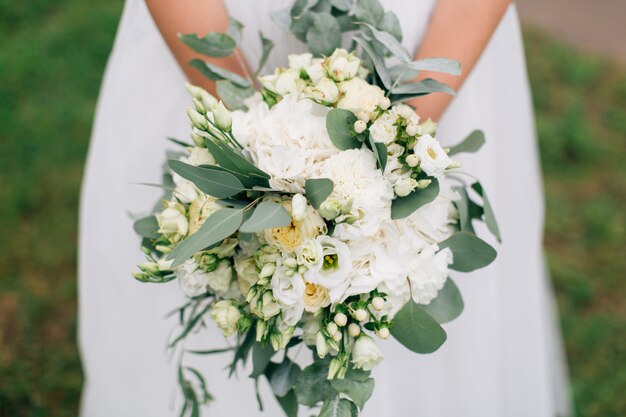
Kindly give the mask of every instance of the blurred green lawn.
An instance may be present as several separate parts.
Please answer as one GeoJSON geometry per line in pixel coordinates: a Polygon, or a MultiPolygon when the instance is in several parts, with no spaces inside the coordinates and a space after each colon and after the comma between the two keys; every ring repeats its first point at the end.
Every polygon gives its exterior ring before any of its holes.
{"type": "MultiPolygon", "coordinates": [[[[76,319],[76,291],[75,270],[78,192],[96,96],[123,2],[119,0],[95,3],[78,0],[12,2],[0,0],[0,229],[8,233],[0,242],[0,416],[76,416],[82,379],[75,341],[76,319]]],[[[546,246],[555,283],[569,358],[578,417],[617,417],[626,416],[626,248],[624,208],[626,204],[626,70],[606,60],[590,58],[537,33],[529,32],[526,37],[545,177],[547,200],[546,246]]]]}

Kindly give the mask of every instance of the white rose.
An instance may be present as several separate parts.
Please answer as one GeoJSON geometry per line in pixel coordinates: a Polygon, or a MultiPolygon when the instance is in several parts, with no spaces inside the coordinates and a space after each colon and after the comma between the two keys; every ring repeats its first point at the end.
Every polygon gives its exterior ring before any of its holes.
{"type": "Polygon", "coordinates": [[[222,332],[225,337],[228,337],[237,331],[237,322],[242,316],[239,310],[231,300],[222,300],[215,303],[212,308],[210,315],[222,332]]]}
{"type": "Polygon", "coordinates": [[[354,344],[352,351],[352,362],[355,369],[362,369],[366,372],[371,370],[382,361],[383,357],[382,353],[374,340],[370,336],[362,335],[357,338],[354,344]]]}
{"type": "Polygon", "coordinates": [[[336,81],[340,82],[346,80],[348,80],[356,76],[359,70],[362,61],[353,53],[349,53],[347,50],[339,48],[334,51],[331,56],[326,59],[325,65],[328,75],[336,81]]]}
{"type": "Polygon", "coordinates": [[[314,58],[309,66],[305,70],[310,79],[312,83],[316,84],[323,78],[326,76],[325,69],[324,71],[323,63],[324,59],[320,58],[314,58]]]}
{"type": "Polygon", "coordinates": [[[306,215],[307,207],[308,203],[306,198],[301,194],[296,194],[292,197],[291,204],[292,211],[291,213],[293,220],[300,221],[304,219],[306,215]]]}
{"type": "Polygon", "coordinates": [[[280,95],[284,95],[292,93],[302,92],[305,86],[304,81],[300,77],[300,70],[296,69],[288,69],[281,72],[276,81],[275,88],[275,92],[280,95]]]}
{"type": "Polygon", "coordinates": [[[397,128],[396,123],[397,119],[397,115],[392,113],[388,112],[379,117],[370,127],[369,130],[372,137],[376,142],[381,142],[387,145],[395,141],[397,134],[397,128]]]}
{"type": "Polygon", "coordinates": [[[299,246],[296,252],[296,259],[299,265],[302,265],[308,268],[315,267],[321,263],[323,259],[323,251],[321,243],[318,239],[309,239],[303,243],[299,246]]]}
{"type": "Polygon", "coordinates": [[[308,282],[319,285],[330,290],[330,298],[331,302],[336,302],[342,297],[348,285],[347,280],[351,271],[352,265],[352,259],[350,249],[344,242],[326,235],[316,238],[322,248],[322,258],[307,271],[304,276],[308,282]]]}
{"type": "Polygon", "coordinates": [[[157,222],[159,226],[158,232],[165,235],[175,241],[187,235],[189,224],[186,215],[185,207],[180,203],[173,201],[165,202],[165,209],[156,215],[157,222]]]}
{"type": "Polygon", "coordinates": [[[376,110],[381,100],[385,95],[384,91],[377,86],[372,85],[359,78],[353,78],[348,81],[344,81],[339,84],[339,90],[343,93],[343,97],[339,101],[337,105],[338,108],[346,109],[351,111],[358,117],[360,112],[364,112],[370,120],[376,116],[376,110]]]}
{"type": "Polygon", "coordinates": [[[208,280],[207,284],[211,290],[212,290],[218,295],[226,293],[229,289],[233,276],[233,269],[228,260],[221,260],[214,271],[207,273],[208,280]]]}
{"type": "Polygon", "coordinates": [[[300,69],[304,69],[310,66],[312,62],[312,53],[304,53],[302,54],[292,54],[288,55],[288,62],[290,68],[300,69]]]}
{"type": "Polygon", "coordinates": [[[305,290],[305,284],[302,276],[282,264],[282,260],[279,259],[276,269],[272,277],[271,284],[275,299],[285,306],[291,306],[302,303],[303,297],[305,290]]]}
{"type": "Polygon", "coordinates": [[[418,186],[418,182],[414,179],[409,177],[403,177],[398,179],[398,180],[394,185],[394,190],[396,194],[400,197],[404,197],[408,195],[418,186]]]}
{"type": "Polygon", "coordinates": [[[316,85],[310,86],[305,89],[305,94],[309,97],[317,101],[325,103],[335,103],[339,96],[339,90],[335,82],[327,78],[322,78],[316,85]]]}
{"type": "Polygon", "coordinates": [[[209,279],[207,273],[199,269],[197,263],[192,259],[188,259],[175,270],[175,274],[184,293],[189,297],[195,297],[206,293],[209,279]]]}
{"type": "Polygon", "coordinates": [[[414,153],[420,158],[420,166],[424,172],[430,176],[437,178],[443,174],[445,170],[452,162],[448,155],[444,150],[436,139],[429,135],[420,136],[414,148],[414,153]]]}

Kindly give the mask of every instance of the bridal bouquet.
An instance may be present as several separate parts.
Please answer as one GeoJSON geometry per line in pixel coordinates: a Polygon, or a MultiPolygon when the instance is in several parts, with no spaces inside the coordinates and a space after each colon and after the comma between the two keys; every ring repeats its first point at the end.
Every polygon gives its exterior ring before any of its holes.
{"type": "MultiPolygon", "coordinates": [[[[298,406],[320,407],[319,416],[357,416],[375,388],[370,372],[383,358],[376,341],[392,337],[415,353],[432,353],[447,340],[441,324],[456,318],[464,308],[460,293],[448,274],[450,270],[468,272],[488,265],[497,256],[493,248],[475,235],[472,221],[483,221],[498,238],[498,230],[489,202],[479,182],[464,183],[454,154],[478,150],[485,139],[476,131],[456,147],[444,149],[436,138],[436,123],[421,118],[404,100],[433,92],[453,93],[450,88],[432,79],[410,82],[421,69],[459,74],[459,63],[444,59],[413,61],[403,47],[397,18],[373,1],[321,1],[297,1],[291,8],[274,14],[274,19],[307,44],[312,52],[288,56],[289,66],[257,78],[262,87],[257,91],[255,82],[200,60],[191,63],[216,83],[222,102],[199,87],[188,85],[195,107],[186,110],[192,123],[191,144],[176,141],[184,147],[184,155],[168,161],[169,174],[162,206],[151,216],[138,220],[134,225],[148,259],[133,276],[143,282],[161,283],[176,279],[190,300],[178,310],[182,329],[173,346],[212,321],[231,342],[234,355],[230,373],[252,356],[252,378],[266,378],[287,416],[297,416],[298,406]],[[302,369],[287,353],[301,343],[313,350],[313,362],[302,369]],[[344,31],[351,31],[353,43],[348,50],[340,48],[344,31]],[[396,65],[388,66],[387,57],[395,58],[396,65]]],[[[193,49],[208,56],[221,57],[236,53],[242,26],[233,20],[226,34],[211,33],[203,38],[187,34],[180,37],[193,49]]],[[[185,399],[182,414],[198,415],[199,405],[210,399],[201,371],[180,365],[179,378],[185,399]]],[[[262,37],[262,68],[273,43],[262,37]]],[[[224,352],[220,349],[198,353],[224,352]]]]}

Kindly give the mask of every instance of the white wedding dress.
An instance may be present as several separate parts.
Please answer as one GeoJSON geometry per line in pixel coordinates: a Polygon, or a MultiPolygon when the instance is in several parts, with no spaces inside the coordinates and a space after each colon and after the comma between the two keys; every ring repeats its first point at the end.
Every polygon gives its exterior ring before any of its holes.
{"type": "MultiPolygon", "coordinates": [[[[445,144],[454,144],[478,127],[486,132],[487,143],[479,154],[463,156],[464,169],[481,179],[494,206],[504,240],[495,263],[475,273],[454,275],[467,305],[461,317],[446,326],[448,342],[434,355],[416,355],[392,340],[380,344],[387,359],[375,370],[376,389],[362,417],[549,417],[567,415],[569,403],[559,335],[550,287],[545,275],[542,248],[543,200],[532,113],[517,11],[511,6],[474,70],[442,120],[437,137],[445,144]]],[[[176,149],[165,136],[186,139],[190,128],[184,111],[191,101],[183,86],[184,76],[158,32],[142,0],[127,0],[101,91],[82,191],[80,230],[80,344],[86,380],[81,410],[82,417],[174,417],[180,405],[176,375],[176,356],[167,353],[166,344],[177,324],[163,316],[184,301],[176,282],[160,285],[138,283],[129,275],[143,259],[131,216],[146,215],[160,194],[160,190],[138,184],[160,182],[166,149],[176,149]]],[[[253,384],[242,371],[238,379],[228,379],[224,369],[232,354],[216,356],[190,359],[205,375],[216,400],[207,408],[206,416],[239,417],[260,415],[275,417],[283,415],[264,382],[261,387],[266,412],[258,413],[253,384]]],[[[258,30],[277,43],[266,69],[284,63],[287,53],[301,51],[302,45],[276,27],[266,14],[290,4],[289,0],[231,0],[227,2],[231,14],[246,25],[243,50],[249,62],[256,63],[259,56],[258,30]]],[[[403,26],[405,45],[411,50],[417,49],[434,6],[434,0],[383,0],[385,7],[396,12],[403,26]]],[[[222,336],[212,329],[195,346],[208,349],[222,344],[222,336]]]]}

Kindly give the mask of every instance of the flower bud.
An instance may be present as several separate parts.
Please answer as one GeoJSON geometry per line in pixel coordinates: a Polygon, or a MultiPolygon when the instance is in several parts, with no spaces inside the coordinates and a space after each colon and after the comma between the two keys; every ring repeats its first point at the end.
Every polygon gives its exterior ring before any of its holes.
{"type": "Polygon", "coordinates": [[[198,147],[204,147],[205,145],[205,139],[203,136],[199,135],[196,133],[192,132],[191,134],[191,138],[194,144],[198,147]]]}
{"type": "Polygon", "coordinates": [[[412,178],[400,178],[395,184],[393,188],[395,193],[400,197],[404,197],[408,195],[418,186],[418,182],[412,178]]]}
{"type": "Polygon", "coordinates": [[[432,182],[432,180],[428,179],[425,179],[417,181],[418,185],[417,186],[418,189],[423,189],[428,187],[432,182]]]}
{"type": "Polygon", "coordinates": [[[208,123],[205,117],[194,109],[192,108],[188,108],[187,110],[187,114],[192,123],[192,125],[198,129],[203,130],[207,130],[208,128],[208,123]]]}
{"type": "Polygon", "coordinates": [[[306,215],[307,206],[308,204],[306,199],[303,195],[298,193],[293,196],[291,201],[292,213],[293,220],[300,221],[304,219],[306,215]]]}
{"type": "Polygon", "coordinates": [[[356,320],[360,322],[364,321],[368,318],[368,314],[366,310],[362,309],[358,309],[354,312],[354,316],[356,320]]]}
{"type": "Polygon", "coordinates": [[[363,111],[361,111],[357,114],[357,118],[362,121],[367,123],[368,122],[370,121],[370,118],[367,112],[363,111]]]}
{"type": "Polygon", "coordinates": [[[329,334],[329,335],[334,336],[338,331],[338,327],[336,323],[332,322],[330,322],[329,324],[328,322],[326,329],[329,334]]]}
{"type": "Polygon", "coordinates": [[[448,165],[447,169],[461,168],[462,164],[460,161],[455,160],[454,159],[450,165],[448,165]]]}
{"type": "Polygon", "coordinates": [[[343,337],[342,332],[338,331],[332,336],[333,340],[335,340],[337,342],[341,341],[342,337],[343,337]]]}
{"type": "Polygon", "coordinates": [[[354,323],[350,323],[348,327],[348,333],[351,337],[355,337],[359,336],[361,332],[361,328],[358,324],[354,323]]]}
{"type": "Polygon", "coordinates": [[[213,114],[215,119],[215,123],[217,127],[225,131],[230,131],[232,127],[232,115],[230,111],[224,106],[223,102],[220,101],[217,106],[213,109],[213,114]]]}
{"type": "Polygon", "coordinates": [[[433,122],[430,118],[425,121],[425,122],[421,123],[421,134],[424,135],[431,135],[435,132],[437,127],[437,123],[433,122]]]}
{"type": "Polygon", "coordinates": [[[328,352],[328,345],[325,336],[321,333],[323,332],[318,332],[316,338],[316,349],[318,356],[322,359],[325,357],[328,352]]]}
{"type": "Polygon", "coordinates": [[[362,133],[367,127],[367,123],[362,120],[357,120],[354,124],[354,129],[356,133],[362,133]]]}
{"type": "Polygon", "coordinates": [[[273,275],[276,269],[276,264],[272,263],[268,263],[263,266],[263,267],[259,275],[260,279],[261,278],[269,277],[273,275]]]}
{"type": "Polygon", "coordinates": [[[381,297],[377,296],[373,298],[371,303],[373,308],[378,311],[381,311],[384,307],[384,299],[381,297]]]}
{"type": "Polygon", "coordinates": [[[385,340],[383,339],[388,339],[389,335],[390,337],[390,332],[388,327],[381,327],[376,333],[379,338],[385,340]]]}
{"type": "Polygon", "coordinates": [[[419,158],[418,156],[414,154],[411,154],[406,157],[406,161],[409,166],[413,168],[417,166],[419,163],[419,158]]]}
{"type": "Polygon", "coordinates": [[[410,136],[415,136],[419,131],[419,126],[414,124],[408,124],[406,128],[406,133],[410,136]]]}
{"type": "Polygon", "coordinates": [[[283,265],[288,268],[293,269],[297,268],[298,265],[296,259],[294,258],[287,258],[283,261],[283,265]]]}
{"type": "Polygon", "coordinates": [[[340,312],[335,315],[333,321],[338,325],[336,326],[342,327],[346,325],[348,320],[348,318],[345,314],[340,312]]]}
{"type": "Polygon", "coordinates": [[[334,219],[341,214],[341,204],[338,200],[334,199],[326,199],[320,206],[318,211],[321,216],[327,220],[331,220],[334,219]]]}
{"type": "Polygon", "coordinates": [[[378,105],[382,110],[386,110],[390,107],[391,103],[389,98],[385,96],[382,96],[379,101],[378,105]]]}

